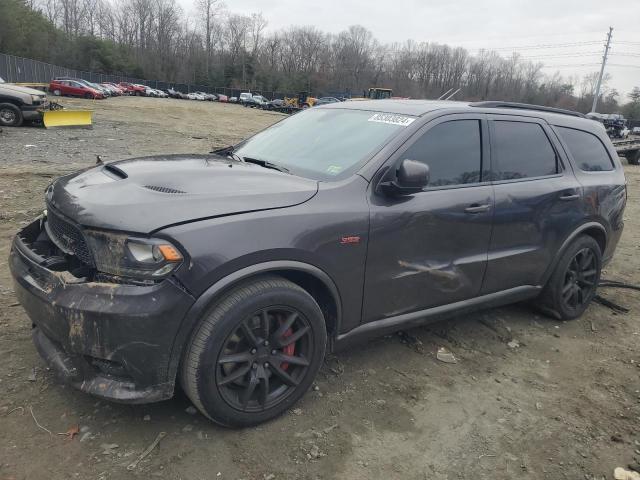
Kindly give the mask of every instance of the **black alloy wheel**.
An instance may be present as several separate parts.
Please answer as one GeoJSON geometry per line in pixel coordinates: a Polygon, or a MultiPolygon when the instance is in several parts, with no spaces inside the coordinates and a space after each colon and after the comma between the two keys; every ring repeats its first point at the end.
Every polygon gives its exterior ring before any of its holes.
{"type": "Polygon", "coordinates": [[[230,427],[244,427],[258,424],[276,417],[289,409],[310,387],[323,361],[327,340],[326,324],[322,310],[312,295],[295,283],[275,275],[264,275],[241,283],[218,298],[201,319],[195,329],[183,355],[180,379],[184,391],[198,409],[216,423],[230,427]]]}
{"type": "Polygon", "coordinates": [[[313,356],[313,343],[309,337],[312,333],[308,320],[298,311],[290,307],[280,306],[267,308],[257,312],[241,322],[235,331],[227,337],[216,365],[216,382],[225,401],[232,407],[245,412],[260,411],[274,407],[288,397],[306,374],[310,363],[308,359],[313,356]]]}
{"type": "Polygon", "coordinates": [[[590,235],[582,235],[577,238],[565,249],[557,263],[553,272],[536,303],[541,310],[560,320],[569,320],[577,318],[585,311],[596,293],[601,271],[602,256],[600,244],[590,235]]]}
{"type": "Polygon", "coordinates": [[[589,248],[583,248],[575,254],[568,267],[565,273],[565,279],[562,290],[562,299],[568,307],[575,310],[583,307],[586,302],[590,301],[597,286],[598,272],[598,266],[596,257],[593,251],[589,248]]]}

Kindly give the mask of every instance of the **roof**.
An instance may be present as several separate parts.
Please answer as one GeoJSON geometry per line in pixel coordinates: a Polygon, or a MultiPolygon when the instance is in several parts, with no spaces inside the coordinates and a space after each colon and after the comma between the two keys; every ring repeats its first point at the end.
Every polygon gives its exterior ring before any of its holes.
{"type": "Polygon", "coordinates": [[[459,101],[399,99],[386,99],[382,100],[376,100],[348,101],[323,105],[313,108],[333,108],[382,112],[394,114],[416,116],[423,116],[435,111],[451,110],[456,113],[477,113],[527,116],[546,119],[550,123],[558,125],[591,125],[594,121],[577,112],[534,105],[495,101],[474,103],[459,101]]]}
{"type": "Polygon", "coordinates": [[[469,103],[465,102],[434,100],[387,99],[382,99],[378,100],[354,100],[324,105],[317,108],[333,108],[372,111],[415,116],[420,116],[436,110],[460,107],[469,107],[469,103]]]}

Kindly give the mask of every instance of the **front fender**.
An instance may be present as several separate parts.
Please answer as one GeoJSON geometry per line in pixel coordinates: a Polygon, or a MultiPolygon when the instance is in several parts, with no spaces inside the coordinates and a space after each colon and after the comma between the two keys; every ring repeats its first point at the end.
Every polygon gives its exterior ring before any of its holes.
{"type": "Polygon", "coordinates": [[[275,260],[251,265],[240,269],[222,278],[209,287],[199,296],[182,321],[175,337],[170,356],[169,377],[173,381],[176,377],[184,349],[192,333],[202,317],[206,312],[223,293],[243,280],[263,274],[276,271],[297,271],[311,275],[325,286],[330,293],[337,307],[336,331],[339,331],[342,315],[342,303],[337,287],[329,275],[319,268],[310,264],[296,261],[284,260],[275,260]]]}

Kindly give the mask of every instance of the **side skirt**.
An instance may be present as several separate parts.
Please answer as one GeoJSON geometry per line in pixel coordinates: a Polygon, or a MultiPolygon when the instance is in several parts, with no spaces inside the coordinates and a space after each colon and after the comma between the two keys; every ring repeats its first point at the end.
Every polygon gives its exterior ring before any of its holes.
{"type": "Polygon", "coordinates": [[[335,351],[340,350],[354,343],[370,338],[382,335],[406,328],[410,328],[430,323],[461,314],[488,308],[492,308],[534,298],[541,292],[542,287],[536,286],[521,286],[449,304],[378,320],[361,325],[345,333],[338,335],[333,346],[335,351]]]}

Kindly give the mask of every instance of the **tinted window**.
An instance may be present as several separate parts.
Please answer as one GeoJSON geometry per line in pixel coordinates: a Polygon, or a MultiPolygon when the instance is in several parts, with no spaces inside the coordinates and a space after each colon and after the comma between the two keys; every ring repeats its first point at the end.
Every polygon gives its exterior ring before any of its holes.
{"type": "Polygon", "coordinates": [[[569,128],[558,127],[556,128],[567,145],[571,155],[581,170],[586,171],[604,171],[613,170],[613,164],[609,155],[601,141],[595,135],[582,131],[569,128]]]}
{"type": "Polygon", "coordinates": [[[476,120],[459,120],[440,124],[430,129],[404,153],[403,158],[419,161],[428,164],[430,171],[430,177],[429,186],[433,187],[480,182],[481,160],[481,143],[480,122],[476,120]]]}
{"type": "Polygon", "coordinates": [[[556,155],[542,127],[538,124],[534,123],[503,121],[493,121],[492,148],[492,157],[495,161],[493,165],[493,180],[507,180],[551,175],[558,172],[557,160],[556,155]]]}

